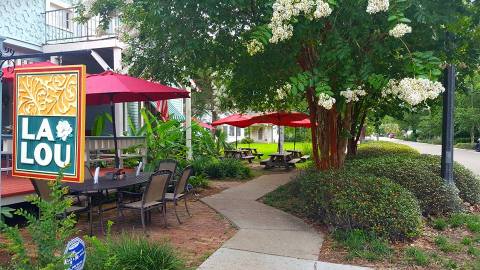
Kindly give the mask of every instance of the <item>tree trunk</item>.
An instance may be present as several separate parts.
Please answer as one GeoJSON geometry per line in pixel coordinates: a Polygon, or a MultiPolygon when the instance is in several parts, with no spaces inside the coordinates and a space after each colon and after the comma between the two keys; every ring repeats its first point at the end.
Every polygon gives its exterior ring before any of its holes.
{"type": "Polygon", "coordinates": [[[348,140],[347,155],[351,156],[355,156],[357,153],[358,143],[362,134],[362,130],[363,130],[367,114],[367,110],[365,108],[362,112],[362,105],[355,105],[355,108],[352,108],[351,122],[350,131],[350,136],[348,140]],[[359,120],[361,122],[356,122],[359,120]]]}
{"type": "MultiPolygon", "coordinates": [[[[317,104],[319,99],[316,96],[315,89],[312,87],[307,89],[305,96],[307,100],[310,115],[312,140],[312,153],[316,168],[322,170],[337,169],[342,167],[345,160],[348,137],[343,134],[348,131],[351,125],[352,113],[351,114],[352,106],[347,104],[347,111],[344,118],[338,111],[335,104],[331,110],[327,110],[317,104]]],[[[315,53],[314,48],[310,46],[305,46],[301,53],[298,61],[303,70],[312,70],[315,60],[315,53]]]]}

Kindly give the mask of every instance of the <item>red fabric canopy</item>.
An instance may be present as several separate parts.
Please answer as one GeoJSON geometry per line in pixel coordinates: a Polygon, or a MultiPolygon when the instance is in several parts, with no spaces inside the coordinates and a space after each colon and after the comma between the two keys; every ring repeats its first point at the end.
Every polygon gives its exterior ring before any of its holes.
{"type": "Polygon", "coordinates": [[[249,120],[255,123],[264,123],[276,125],[280,126],[301,127],[310,127],[309,115],[303,113],[295,112],[275,112],[271,113],[255,116],[249,120]]]}
{"type": "Polygon", "coordinates": [[[195,118],[192,118],[192,120],[196,122],[199,126],[204,128],[207,129],[211,130],[216,129],[213,126],[203,122],[195,118]]]}
{"type": "Polygon", "coordinates": [[[234,114],[229,116],[213,122],[212,125],[215,126],[226,124],[226,125],[230,125],[242,128],[244,128],[256,123],[251,121],[252,117],[252,116],[245,115],[241,114],[234,114]]]}
{"type": "MultiPolygon", "coordinates": [[[[40,67],[59,66],[55,64],[47,61],[45,62],[38,62],[27,64],[15,66],[15,68],[25,68],[40,67]]],[[[4,79],[8,79],[10,80],[14,78],[14,69],[11,67],[6,67],[2,69],[4,79]]]]}
{"type": "Polygon", "coordinates": [[[126,75],[119,74],[111,71],[105,71],[105,72],[88,76],[86,84],[87,92],[87,105],[94,105],[107,104],[113,101],[113,103],[131,102],[148,101],[154,101],[179,98],[188,98],[189,95],[188,91],[171,87],[137,78],[126,75]]]}
{"type": "Polygon", "coordinates": [[[242,128],[244,128],[254,124],[271,124],[281,126],[297,127],[301,127],[310,128],[311,126],[309,118],[307,114],[296,112],[275,112],[273,113],[263,114],[261,115],[251,116],[239,114],[235,114],[216,121],[211,124],[215,126],[226,124],[242,128]]]}
{"type": "Polygon", "coordinates": [[[299,121],[295,121],[291,122],[286,126],[292,127],[296,127],[311,128],[311,122],[309,118],[306,118],[306,119],[299,121]]]}

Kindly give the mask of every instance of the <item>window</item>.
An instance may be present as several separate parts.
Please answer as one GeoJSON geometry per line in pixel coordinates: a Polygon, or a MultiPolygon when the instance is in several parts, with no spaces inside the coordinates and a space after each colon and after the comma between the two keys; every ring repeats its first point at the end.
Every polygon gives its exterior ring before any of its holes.
{"type": "Polygon", "coordinates": [[[236,133],[238,136],[242,136],[242,129],[237,127],[236,129],[236,133]]]}
{"type": "Polygon", "coordinates": [[[223,132],[226,134],[228,134],[228,126],[223,126],[223,132]]]}
{"type": "Polygon", "coordinates": [[[260,127],[258,130],[258,139],[259,141],[263,140],[263,135],[264,131],[263,127],[260,127]]]}
{"type": "Polygon", "coordinates": [[[229,136],[235,136],[235,127],[231,126],[229,128],[229,136]]]}

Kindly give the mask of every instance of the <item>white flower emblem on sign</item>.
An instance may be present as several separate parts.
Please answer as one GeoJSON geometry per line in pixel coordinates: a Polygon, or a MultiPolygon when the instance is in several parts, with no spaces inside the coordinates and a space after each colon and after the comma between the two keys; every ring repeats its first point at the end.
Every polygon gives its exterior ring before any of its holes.
{"type": "Polygon", "coordinates": [[[64,141],[66,141],[69,136],[71,136],[71,134],[73,131],[73,130],[69,122],[65,120],[60,120],[57,125],[56,128],[56,132],[57,138],[59,138],[64,141]]]}

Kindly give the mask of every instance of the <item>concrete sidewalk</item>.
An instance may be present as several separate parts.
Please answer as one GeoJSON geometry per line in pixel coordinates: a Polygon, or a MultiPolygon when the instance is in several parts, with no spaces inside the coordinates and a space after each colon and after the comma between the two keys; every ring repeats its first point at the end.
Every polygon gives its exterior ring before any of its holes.
{"type": "Polygon", "coordinates": [[[202,264],[198,269],[205,270],[221,270],[225,269],[234,270],[275,270],[280,269],[284,270],[325,269],[365,269],[358,267],[326,263],[317,261],[321,245],[324,237],[302,220],[289,214],[256,201],[264,195],[289,182],[296,173],[292,173],[273,174],[261,176],[249,182],[202,199],[208,205],[223,215],[239,228],[238,233],[228,241],[202,264]]]}

